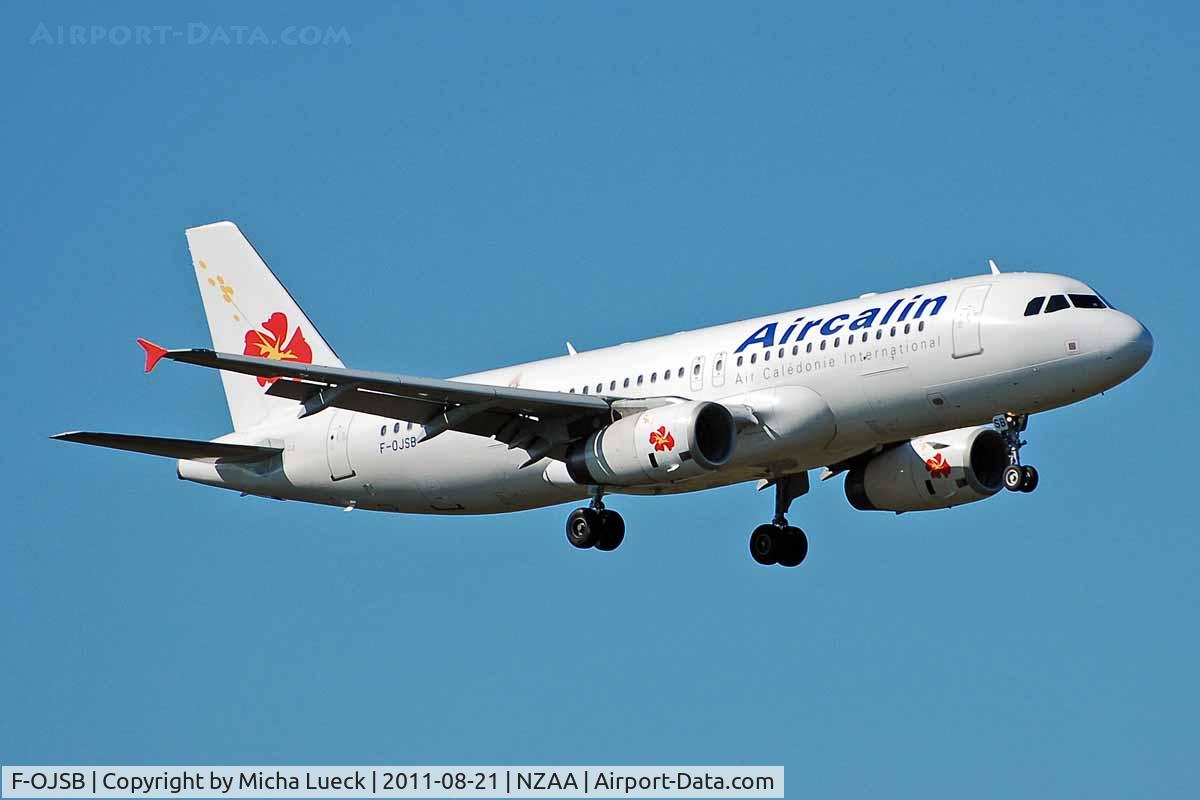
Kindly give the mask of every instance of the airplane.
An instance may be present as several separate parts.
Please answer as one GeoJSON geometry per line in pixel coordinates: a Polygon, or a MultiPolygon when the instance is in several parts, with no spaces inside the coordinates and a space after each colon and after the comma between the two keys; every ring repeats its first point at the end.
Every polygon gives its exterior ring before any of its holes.
{"type": "Polygon", "coordinates": [[[613,495],[656,495],[692,492],[751,481],[774,492],[774,517],[750,533],[749,553],[759,564],[797,567],[808,553],[808,536],[786,519],[793,501],[810,490],[809,470],[822,469],[821,480],[844,474],[844,493],[853,508],[900,513],[944,509],[991,498],[1002,491],[1032,492],[1040,475],[1019,457],[1030,415],[1068,405],[1110,389],[1138,372],[1152,354],[1153,340],[1147,328],[1079,280],[1057,274],[1002,272],[992,260],[987,273],[587,351],[568,345],[565,355],[445,380],[346,367],[236,225],[226,220],[185,231],[212,338],[213,349],[169,349],[141,338],[147,374],[163,359],[220,370],[234,431],[210,441],[82,431],[63,432],[51,438],[175,458],[179,479],[264,497],[375,511],[426,514],[494,514],[588,500],[568,515],[565,536],[575,548],[613,551],[625,538],[625,521],[603,501],[613,495]]]}

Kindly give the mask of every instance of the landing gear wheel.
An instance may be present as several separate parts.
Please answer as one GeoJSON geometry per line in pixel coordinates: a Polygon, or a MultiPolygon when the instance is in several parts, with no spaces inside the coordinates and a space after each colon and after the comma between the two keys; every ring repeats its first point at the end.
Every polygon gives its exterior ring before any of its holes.
{"type": "Polygon", "coordinates": [[[753,559],[758,563],[764,565],[771,565],[777,563],[780,549],[781,535],[781,529],[771,524],[765,524],[757,527],[752,534],[749,541],[749,548],[753,559]]]}
{"type": "Polygon", "coordinates": [[[1013,492],[1021,491],[1026,479],[1022,467],[1015,465],[1010,465],[1004,469],[1003,478],[1003,483],[1006,489],[1013,492]]]}
{"type": "Polygon", "coordinates": [[[1020,487],[1020,491],[1026,493],[1032,492],[1037,488],[1039,481],[1039,475],[1037,469],[1031,466],[1021,466],[1022,478],[1020,487]]]}
{"type": "Polygon", "coordinates": [[[571,512],[568,518],[566,526],[566,535],[569,542],[574,546],[581,549],[591,548],[596,544],[600,537],[603,525],[599,512],[591,508],[578,508],[571,512]]]}
{"type": "Polygon", "coordinates": [[[596,550],[607,551],[615,550],[622,542],[625,534],[625,525],[623,519],[617,511],[606,509],[599,512],[601,527],[599,537],[595,544],[596,550]]]}
{"type": "Polygon", "coordinates": [[[808,553],[808,542],[805,533],[797,527],[787,526],[781,530],[781,549],[777,561],[783,567],[794,567],[802,563],[808,553]]]}

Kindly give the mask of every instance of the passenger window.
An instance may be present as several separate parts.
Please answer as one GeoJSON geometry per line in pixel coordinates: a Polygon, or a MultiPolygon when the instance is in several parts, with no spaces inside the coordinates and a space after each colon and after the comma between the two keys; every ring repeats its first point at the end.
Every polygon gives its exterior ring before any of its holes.
{"type": "Polygon", "coordinates": [[[643,385],[644,377],[643,375],[639,375],[637,378],[637,385],[639,386],[643,385]]]}
{"type": "Polygon", "coordinates": [[[840,346],[840,337],[835,337],[834,343],[834,347],[836,348],[840,346]]]}
{"type": "Polygon", "coordinates": [[[1043,296],[1038,296],[1029,301],[1025,309],[1024,314],[1025,317],[1037,315],[1041,310],[1045,297],[1043,296]]]}
{"type": "Polygon", "coordinates": [[[808,353],[812,353],[813,349],[813,343],[809,342],[806,347],[806,352],[808,353]]]}
{"type": "Polygon", "coordinates": [[[629,388],[630,382],[630,378],[626,377],[623,382],[623,388],[629,388]]]}
{"type": "Polygon", "coordinates": [[[586,395],[589,394],[589,390],[587,386],[584,386],[582,390],[582,394],[586,395]]]}
{"type": "Polygon", "coordinates": [[[891,337],[895,337],[897,333],[897,328],[893,325],[890,330],[890,335],[891,337]]]}
{"type": "Polygon", "coordinates": [[[877,330],[876,335],[876,340],[880,340],[882,338],[883,334],[882,328],[881,330],[877,330]]]}
{"type": "Polygon", "coordinates": [[[919,332],[923,332],[925,328],[925,322],[921,321],[918,326],[918,330],[919,332]]]}
{"type": "Polygon", "coordinates": [[[1045,313],[1053,313],[1070,307],[1065,296],[1061,295],[1052,295],[1046,304],[1045,313]]]}
{"type": "Polygon", "coordinates": [[[785,354],[785,348],[781,347],[778,352],[778,356],[779,358],[783,358],[785,354]]]}
{"type": "Polygon", "coordinates": [[[1087,309],[1102,309],[1106,307],[1097,295],[1077,294],[1071,294],[1069,297],[1072,303],[1076,308],[1087,309]]]}
{"type": "Polygon", "coordinates": [[[796,357],[799,353],[799,345],[795,345],[793,346],[792,355],[796,357]]]}
{"type": "Polygon", "coordinates": [[[598,383],[595,388],[595,392],[598,394],[602,392],[603,387],[602,383],[598,383]]]}
{"type": "Polygon", "coordinates": [[[904,327],[904,332],[907,336],[911,331],[911,325],[910,323],[906,323],[904,327]]]}
{"type": "Polygon", "coordinates": [[[684,373],[685,371],[683,367],[679,367],[677,373],[677,377],[680,378],[684,377],[684,373]]]}
{"type": "Polygon", "coordinates": [[[397,435],[400,431],[400,423],[396,421],[393,428],[393,433],[397,435]]]}
{"type": "Polygon", "coordinates": [[[721,371],[723,367],[723,360],[719,358],[716,362],[715,367],[716,371],[721,371]]]}
{"type": "Polygon", "coordinates": [[[826,349],[827,341],[828,340],[821,340],[819,349],[823,351],[826,349]]]}
{"type": "Polygon", "coordinates": [[[664,379],[665,381],[669,381],[671,379],[672,371],[668,369],[668,370],[664,371],[664,379]]]}
{"type": "Polygon", "coordinates": [[[614,391],[616,387],[616,381],[614,380],[610,382],[610,386],[609,389],[610,391],[614,391]]]}
{"type": "Polygon", "coordinates": [[[652,372],[650,379],[650,383],[655,383],[657,379],[657,372],[652,372]]]}
{"type": "Polygon", "coordinates": [[[771,357],[771,350],[770,352],[769,350],[764,352],[764,361],[769,361],[771,357]]]}
{"type": "Polygon", "coordinates": [[[848,338],[848,345],[850,345],[854,343],[855,339],[855,335],[851,334],[848,338]]]}
{"type": "Polygon", "coordinates": [[[569,389],[569,393],[574,393],[577,391],[573,387],[569,389]]]}
{"type": "Polygon", "coordinates": [[[380,436],[385,436],[386,434],[386,425],[382,425],[380,432],[380,436]]]}

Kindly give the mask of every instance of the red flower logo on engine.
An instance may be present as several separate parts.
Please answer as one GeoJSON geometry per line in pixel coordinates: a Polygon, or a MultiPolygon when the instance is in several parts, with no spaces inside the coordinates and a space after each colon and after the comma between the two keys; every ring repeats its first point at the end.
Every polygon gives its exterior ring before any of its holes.
{"type": "MultiPolygon", "coordinates": [[[[312,351],[298,326],[287,341],[288,323],[286,315],[280,312],[274,312],[269,319],[261,324],[262,330],[253,329],[246,332],[244,355],[274,360],[289,361],[311,364],[313,358],[312,351]]],[[[278,378],[258,376],[257,380],[260,386],[266,386],[278,378]]]]}
{"type": "Polygon", "coordinates": [[[651,432],[649,440],[655,451],[673,451],[675,445],[675,441],[672,434],[662,425],[659,429],[651,432]]]}
{"type": "Polygon", "coordinates": [[[951,474],[951,466],[942,453],[937,453],[933,457],[926,460],[925,465],[932,478],[948,478],[951,474]]]}

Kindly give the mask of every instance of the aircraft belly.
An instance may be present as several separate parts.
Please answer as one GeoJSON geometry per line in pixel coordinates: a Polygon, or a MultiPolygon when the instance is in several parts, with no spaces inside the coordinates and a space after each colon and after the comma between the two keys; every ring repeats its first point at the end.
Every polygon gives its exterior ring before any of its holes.
{"type": "MultiPolygon", "coordinates": [[[[459,514],[487,514],[541,507],[575,499],[580,493],[547,484],[543,479],[544,464],[536,464],[522,470],[520,466],[528,457],[524,450],[511,450],[496,440],[450,431],[426,441],[419,441],[419,428],[414,426],[412,434],[403,423],[399,434],[389,422],[384,433],[359,448],[360,458],[356,466],[357,474],[369,482],[377,503],[391,505],[397,510],[414,513],[459,514]]],[[[373,429],[377,435],[385,425],[381,423],[373,429]]]]}

